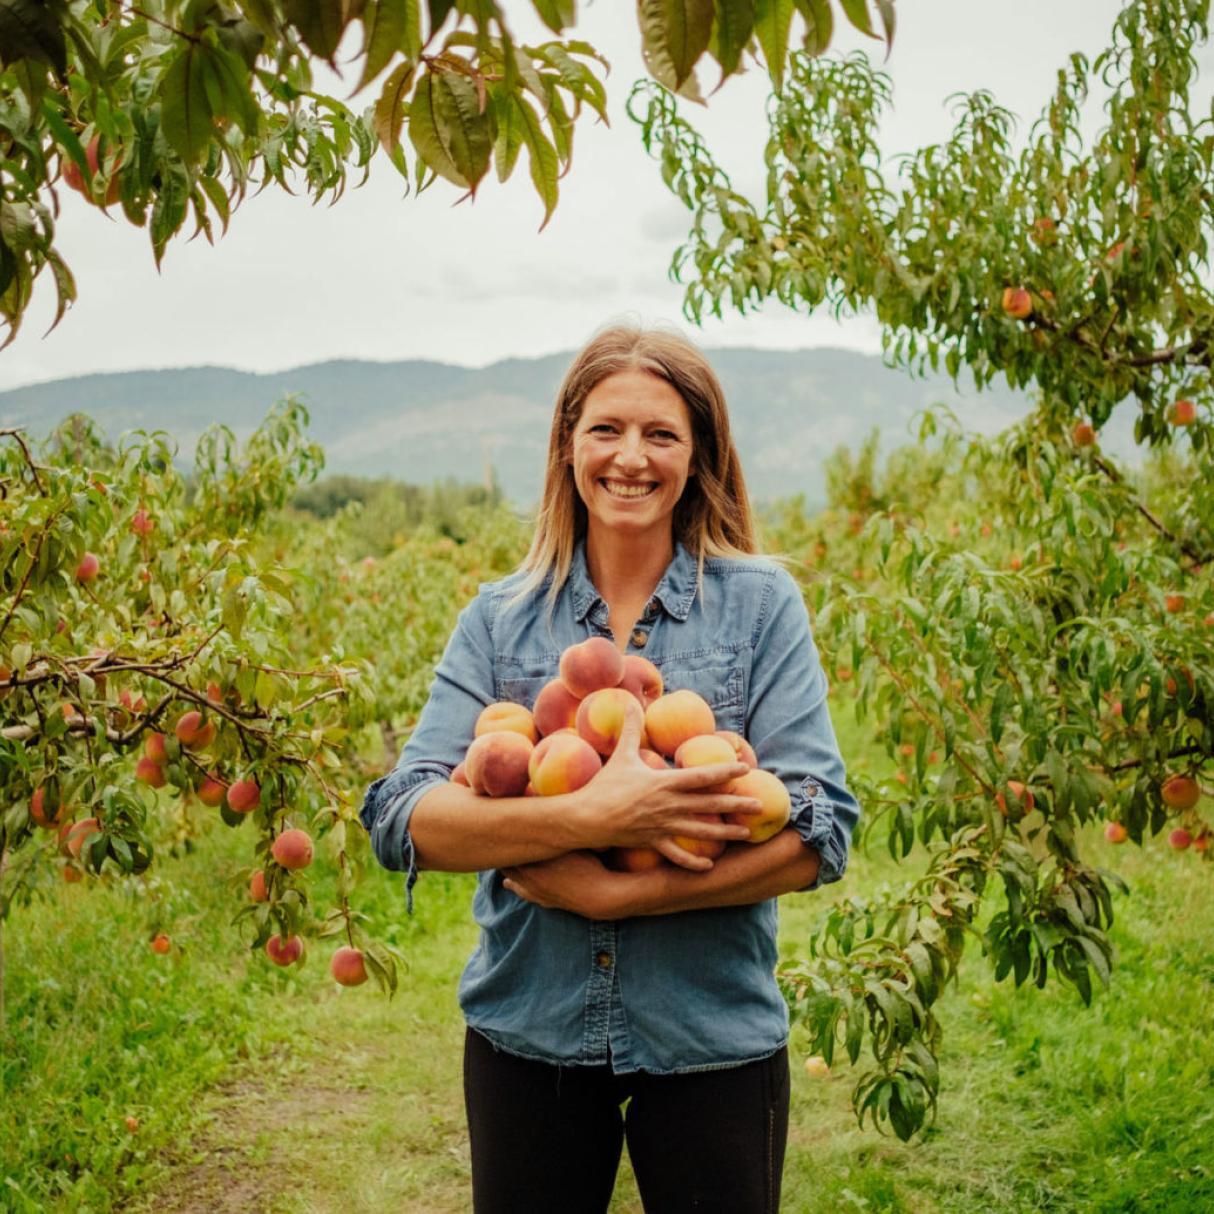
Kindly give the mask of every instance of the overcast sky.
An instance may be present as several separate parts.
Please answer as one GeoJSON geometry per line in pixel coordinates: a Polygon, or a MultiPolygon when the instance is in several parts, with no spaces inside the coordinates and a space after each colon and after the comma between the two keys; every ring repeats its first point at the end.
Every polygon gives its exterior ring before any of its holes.
{"type": "MultiPolygon", "coordinates": [[[[45,275],[20,337],[0,356],[0,389],[89,371],[212,364],[267,371],[338,357],[377,359],[429,358],[472,365],[575,347],[606,320],[622,315],[681,324],[681,288],[666,279],[670,255],[687,227],[687,213],[666,191],[622,108],[630,84],[641,72],[632,4],[602,0],[583,5],[578,31],[611,59],[611,128],[581,122],[557,213],[543,233],[536,233],[542,214],[522,156],[509,184],[486,178],[474,204],[451,205],[457,191],[441,182],[420,197],[403,197],[400,178],[380,155],[368,183],[329,208],[274,190],[245,203],[218,244],[173,242],[157,275],[145,231],[106,217],[69,190],[61,190],[60,246],[76,275],[81,299],[49,337],[53,288],[45,275]]],[[[894,81],[894,111],[882,135],[891,154],[946,138],[950,127],[948,94],[985,87],[1028,124],[1038,115],[1069,52],[1099,53],[1120,5],[1113,0],[1024,0],[1014,5],[952,0],[899,4],[900,26],[887,68],[894,81]]],[[[765,74],[755,69],[711,98],[708,109],[686,108],[738,186],[757,198],[763,175],[765,74]]],[[[837,323],[827,316],[804,317],[773,303],[756,315],[706,323],[698,337],[704,344],[797,348],[830,345],[879,351],[877,327],[865,317],[837,323]]],[[[848,50],[866,41],[844,28],[836,46],[848,50]]],[[[377,93],[374,85],[355,104],[369,104],[377,93]]]]}

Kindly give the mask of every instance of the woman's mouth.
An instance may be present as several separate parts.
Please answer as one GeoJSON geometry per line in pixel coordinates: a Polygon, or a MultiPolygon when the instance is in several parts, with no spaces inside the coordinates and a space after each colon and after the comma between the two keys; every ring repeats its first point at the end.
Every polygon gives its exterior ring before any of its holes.
{"type": "Polygon", "coordinates": [[[657,486],[655,482],[628,482],[601,478],[598,483],[606,489],[613,497],[632,500],[646,497],[656,490],[657,486]]]}

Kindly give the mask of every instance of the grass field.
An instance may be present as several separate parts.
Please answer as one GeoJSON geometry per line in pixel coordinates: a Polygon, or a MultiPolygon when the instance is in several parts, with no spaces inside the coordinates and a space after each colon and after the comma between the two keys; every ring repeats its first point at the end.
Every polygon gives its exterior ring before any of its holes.
{"type": "MultiPolygon", "coordinates": [[[[218,829],[203,836],[197,854],[161,865],[154,883],[65,886],[48,902],[17,910],[7,925],[8,1001],[0,1127],[0,1210],[180,1211],[460,1211],[468,1208],[469,1172],[460,1087],[460,1022],[454,984],[474,938],[468,910],[473,878],[426,874],[418,886],[416,915],[406,918],[401,876],[370,870],[359,897],[380,935],[402,949],[410,964],[391,1003],[368,987],[343,991],[328,980],[324,941],[299,972],[282,973],[243,949],[232,923],[248,870],[243,833],[218,829]],[[168,957],[153,955],[147,941],[162,928],[175,942],[168,957]]],[[[808,1214],[841,1211],[1104,1211],[1169,1213],[1214,1210],[1214,1073],[1207,1050],[1214,997],[1214,885],[1209,867],[1157,844],[1115,848],[1093,838],[1090,853],[1128,879],[1132,896],[1118,899],[1114,935],[1119,961],[1112,987],[1085,1010],[1073,991],[1052,981],[1044,992],[995,984],[977,949],[939,1008],[945,1031],[940,1119],[921,1141],[905,1144],[857,1129],[849,1099],[855,1076],[845,1066],[814,1082],[796,1065],[783,1209],[808,1214]]],[[[781,948],[789,957],[828,900],[902,879],[878,839],[867,857],[858,850],[843,884],[783,900],[781,948]]],[[[641,1208],[625,1166],[612,1209],[631,1214],[641,1208]]],[[[871,761],[855,731],[840,719],[845,751],[855,767],[871,761]]],[[[320,879],[315,904],[323,909],[326,892],[320,879]]]]}

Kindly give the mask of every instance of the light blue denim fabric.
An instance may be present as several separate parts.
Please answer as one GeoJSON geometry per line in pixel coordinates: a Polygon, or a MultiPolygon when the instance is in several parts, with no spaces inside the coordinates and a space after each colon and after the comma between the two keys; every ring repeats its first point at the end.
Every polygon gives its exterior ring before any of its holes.
{"type": "MultiPolygon", "coordinates": [[[[467,1022],[502,1048],[523,1056],[559,1064],[611,1064],[616,1072],[674,1073],[726,1067],[768,1056],[787,1042],[788,1015],[775,980],[777,901],[601,923],[531,904],[505,890],[497,871],[481,873],[472,907],[482,935],[461,979],[459,997],[467,1022]]],[[[760,766],[778,775],[790,790],[794,828],[822,857],[815,886],[840,879],[860,809],[850,792],[826,704],[827,688],[800,590],[786,570],[762,558],[705,560],[702,597],[697,595],[695,558],[680,544],[628,645],[658,665],[668,691],[687,688],[701,694],[713,708],[718,728],[739,731],[753,744],[760,766]]],[[[408,873],[409,902],[418,875],[408,821],[423,793],[449,778],[472,739],[474,723],[483,706],[502,699],[532,705],[540,689],[558,674],[558,656],[567,647],[594,635],[609,635],[608,609],[591,582],[581,544],[549,625],[541,590],[507,609],[520,574],[486,586],[463,611],[436,672],[428,702],[395,770],[369,787],[360,814],[381,864],[408,873]]]]}

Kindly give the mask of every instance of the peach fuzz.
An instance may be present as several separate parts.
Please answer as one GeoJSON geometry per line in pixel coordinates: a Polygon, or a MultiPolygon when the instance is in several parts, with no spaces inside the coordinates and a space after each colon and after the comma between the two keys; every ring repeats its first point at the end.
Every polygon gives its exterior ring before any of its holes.
{"type": "Polygon", "coordinates": [[[538,740],[537,728],[531,712],[522,705],[508,701],[490,704],[479,715],[474,728],[474,736],[479,737],[492,732],[515,732],[526,738],[533,744],[538,740]]]}
{"type": "Polygon", "coordinates": [[[473,740],[465,756],[465,773],[470,786],[477,794],[498,797],[518,796],[523,794],[528,780],[528,766],[534,747],[528,738],[512,731],[486,733],[473,740]]]}
{"type": "Polygon", "coordinates": [[[612,866],[618,871],[629,872],[638,872],[649,871],[664,864],[664,857],[655,849],[647,847],[617,847],[612,850],[611,855],[612,866]]]}
{"type": "Polygon", "coordinates": [[[571,694],[559,679],[555,679],[544,686],[538,694],[533,707],[533,715],[536,728],[541,736],[547,736],[565,728],[574,728],[581,700],[571,694]]]}
{"type": "Polygon", "coordinates": [[[733,824],[747,826],[751,831],[748,843],[761,843],[777,834],[789,822],[791,802],[787,788],[776,775],[760,769],[755,769],[729,783],[727,790],[729,794],[754,798],[760,802],[761,808],[758,814],[726,814],[724,820],[733,824]]]}
{"type": "Polygon", "coordinates": [[[613,752],[630,714],[640,715],[640,707],[633,694],[619,687],[612,687],[593,692],[583,700],[577,716],[577,730],[581,737],[602,755],[607,756],[613,752]]]}
{"type": "Polygon", "coordinates": [[[567,648],[561,655],[559,662],[560,678],[566,689],[575,697],[583,699],[596,690],[618,687],[624,675],[624,658],[613,642],[604,637],[592,637],[585,641],[567,648]]]}
{"type": "Polygon", "coordinates": [[[531,787],[535,795],[548,796],[573,792],[587,784],[601,769],[602,763],[598,753],[586,740],[574,734],[557,733],[543,739],[531,754],[528,769],[531,787]]]}
{"type": "MultiPolygon", "coordinates": [[[[718,840],[711,840],[682,836],[674,836],[673,841],[685,850],[694,855],[714,860],[720,856],[726,849],[726,842],[718,840]]],[[[717,814],[693,814],[694,819],[705,822],[719,822],[723,819],[717,814]]]]}
{"type": "Polygon", "coordinates": [[[727,730],[716,730],[715,736],[725,739],[734,749],[737,761],[743,762],[753,769],[758,767],[757,757],[749,742],[736,732],[727,730]]]}
{"type": "Polygon", "coordinates": [[[645,709],[663,694],[664,686],[662,675],[656,666],[647,659],[638,655],[626,655],[624,659],[624,673],[620,686],[635,696],[645,709]]]}
{"type": "Polygon", "coordinates": [[[699,735],[715,732],[715,720],[711,709],[704,699],[691,690],[680,690],[661,696],[648,707],[645,714],[646,731],[652,748],[667,757],[672,757],[683,742],[699,735]]]}

